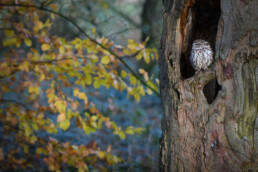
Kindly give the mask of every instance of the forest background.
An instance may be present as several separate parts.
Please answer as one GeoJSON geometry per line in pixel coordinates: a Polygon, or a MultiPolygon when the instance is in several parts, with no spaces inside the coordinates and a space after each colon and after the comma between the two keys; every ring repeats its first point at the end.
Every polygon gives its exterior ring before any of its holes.
{"type": "Polygon", "coordinates": [[[158,171],[159,141],[161,134],[161,108],[158,83],[157,49],[162,25],[162,19],[161,2],[153,0],[112,0],[108,1],[100,0],[89,1],[63,0],[47,0],[43,1],[23,0],[0,0],[0,35],[1,39],[0,50],[0,131],[0,168],[4,171],[100,171],[158,171]]]}

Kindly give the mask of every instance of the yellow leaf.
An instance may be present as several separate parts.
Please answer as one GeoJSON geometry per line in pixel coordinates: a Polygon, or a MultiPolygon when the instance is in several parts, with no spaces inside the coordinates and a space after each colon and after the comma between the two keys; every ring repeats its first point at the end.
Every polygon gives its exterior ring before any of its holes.
{"type": "Polygon", "coordinates": [[[14,35],[14,31],[12,30],[6,30],[8,29],[4,30],[5,35],[9,37],[13,37],[14,35]]]}
{"type": "Polygon", "coordinates": [[[118,134],[121,139],[125,139],[126,136],[124,132],[123,131],[119,131],[119,133],[118,134]]]}
{"type": "Polygon", "coordinates": [[[127,134],[131,135],[135,134],[134,133],[133,129],[129,128],[131,129],[127,129],[126,132],[127,134]]]}
{"type": "Polygon", "coordinates": [[[24,147],[24,153],[28,153],[29,152],[29,148],[28,145],[24,145],[23,149],[24,147]]]}
{"type": "Polygon", "coordinates": [[[86,112],[83,114],[87,117],[90,117],[90,114],[87,112],[86,112]]]}
{"type": "Polygon", "coordinates": [[[73,95],[76,96],[78,96],[79,92],[79,90],[78,89],[74,89],[73,91],[73,95]]]}
{"type": "Polygon", "coordinates": [[[63,46],[60,46],[59,51],[61,54],[64,54],[65,50],[63,46]]]}
{"type": "Polygon", "coordinates": [[[139,134],[145,129],[138,127],[140,128],[135,128],[134,131],[135,133],[139,134]]]}
{"type": "Polygon", "coordinates": [[[64,121],[66,118],[66,117],[65,113],[60,113],[57,118],[57,121],[60,122],[64,121]]]}
{"type": "Polygon", "coordinates": [[[85,82],[88,84],[86,85],[91,85],[92,81],[92,78],[90,74],[89,74],[87,76],[86,74],[85,82]]]}
{"type": "Polygon", "coordinates": [[[41,49],[44,51],[46,51],[50,49],[50,45],[46,43],[45,43],[41,45],[41,49]]]}
{"type": "Polygon", "coordinates": [[[60,128],[64,130],[67,130],[68,129],[70,125],[70,121],[68,120],[64,120],[66,121],[62,121],[60,124],[60,128]]]}
{"type": "Polygon", "coordinates": [[[83,99],[85,104],[89,103],[88,102],[88,99],[85,93],[79,93],[78,98],[83,99]]]}
{"type": "Polygon", "coordinates": [[[94,80],[93,86],[95,87],[93,88],[99,88],[101,83],[100,84],[100,80],[99,79],[95,79],[97,80],[94,80]]]}
{"type": "Polygon", "coordinates": [[[45,74],[42,73],[40,76],[39,80],[42,81],[45,79],[45,74]]]}
{"type": "Polygon", "coordinates": [[[34,93],[38,95],[39,95],[40,91],[38,87],[34,86],[30,87],[29,87],[28,91],[30,92],[28,93],[32,93],[30,94],[34,93]]]}
{"type": "Polygon", "coordinates": [[[18,68],[22,71],[30,72],[29,71],[29,62],[27,61],[25,61],[21,63],[18,68]]]}
{"type": "Polygon", "coordinates": [[[101,60],[101,63],[106,64],[108,64],[110,62],[110,58],[107,56],[103,56],[101,60]]]}
{"type": "Polygon", "coordinates": [[[150,62],[150,57],[151,53],[150,50],[146,50],[144,55],[144,59],[147,64],[150,62]]]}
{"type": "Polygon", "coordinates": [[[132,75],[130,75],[129,79],[131,84],[134,85],[136,85],[137,81],[137,79],[132,75]]]}
{"type": "Polygon", "coordinates": [[[143,87],[141,86],[140,85],[139,90],[140,95],[144,96],[145,95],[145,91],[143,87]]]}
{"type": "Polygon", "coordinates": [[[46,156],[47,152],[44,148],[37,148],[36,150],[36,154],[45,154],[46,156]]]}
{"type": "Polygon", "coordinates": [[[3,46],[10,46],[17,45],[18,41],[18,39],[16,38],[11,38],[9,39],[5,39],[3,42],[3,46]]]}
{"type": "Polygon", "coordinates": [[[25,44],[29,47],[32,45],[32,41],[28,38],[25,38],[24,40],[25,44]]]}
{"type": "Polygon", "coordinates": [[[97,117],[99,116],[95,115],[90,118],[94,121],[95,121],[99,118],[97,117]]]}
{"type": "Polygon", "coordinates": [[[35,19],[34,23],[35,22],[33,27],[33,31],[36,32],[37,32],[43,28],[44,26],[44,24],[40,21],[38,19],[35,19]]]}
{"type": "Polygon", "coordinates": [[[136,57],[137,60],[140,60],[142,57],[143,56],[141,52],[137,54],[136,57]]]}
{"type": "Polygon", "coordinates": [[[140,100],[140,95],[138,93],[134,93],[134,97],[137,102],[141,101],[140,100]]]}
{"type": "Polygon", "coordinates": [[[96,29],[94,28],[92,28],[92,32],[94,36],[96,33],[96,29]]]}
{"type": "Polygon", "coordinates": [[[123,49],[124,54],[129,55],[131,54],[130,50],[126,49],[123,49]]]}
{"type": "Polygon", "coordinates": [[[105,157],[105,153],[103,151],[99,151],[98,153],[98,157],[101,159],[103,159],[105,157]]]}
{"type": "Polygon", "coordinates": [[[127,74],[125,70],[122,70],[121,73],[122,78],[126,78],[127,74]]]}

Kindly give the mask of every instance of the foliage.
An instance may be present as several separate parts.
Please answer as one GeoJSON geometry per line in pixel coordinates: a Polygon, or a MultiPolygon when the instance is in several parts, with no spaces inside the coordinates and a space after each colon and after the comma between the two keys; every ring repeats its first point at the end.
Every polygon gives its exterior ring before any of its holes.
{"type": "Polygon", "coordinates": [[[49,0],[40,2],[35,2],[31,0],[22,0],[13,2],[8,0],[3,0],[0,5],[1,19],[0,26],[3,30],[4,38],[1,43],[5,51],[1,51],[0,66],[0,97],[1,105],[0,122],[4,135],[13,136],[14,146],[8,149],[0,148],[0,155],[1,169],[20,169],[33,168],[37,166],[30,160],[38,159],[40,163],[44,162],[51,171],[58,171],[70,167],[76,168],[80,171],[88,171],[89,167],[106,171],[102,164],[113,165],[122,161],[119,157],[112,154],[110,145],[106,145],[106,149],[102,149],[103,145],[99,146],[96,142],[90,142],[85,145],[78,145],[60,141],[54,138],[56,133],[67,130],[73,123],[87,135],[97,132],[106,127],[122,139],[129,135],[140,133],[144,129],[131,126],[124,128],[120,127],[108,117],[102,114],[88,94],[88,88],[113,88],[120,91],[127,91],[128,97],[132,96],[138,103],[141,97],[147,94],[158,93],[158,81],[152,82],[153,78],[143,69],[139,69],[139,75],[126,63],[126,59],[135,57],[139,60],[143,59],[147,63],[158,57],[155,49],[148,49],[144,47],[146,42],[138,43],[133,40],[128,40],[127,46],[115,45],[113,41],[103,37],[99,39],[93,26],[90,35],[83,31],[80,26],[58,11],[58,3],[53,3],[49,0]],[[50,33],[51,27],[58,16],[73,24],[85,38],[77,37],[70,41],[50,33]],[[53,134],[43,137],[37,133],[46,132],[53,134]]]}

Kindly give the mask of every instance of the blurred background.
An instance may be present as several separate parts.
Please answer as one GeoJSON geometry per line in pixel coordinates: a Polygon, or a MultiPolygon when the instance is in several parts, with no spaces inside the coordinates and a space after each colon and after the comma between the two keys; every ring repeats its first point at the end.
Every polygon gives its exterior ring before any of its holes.
{"type": "MultiPolygon", "coordinates": [[[[142,96],[140,102],[135,101],[132,97],[128,97],[126,91],[119,91],[112,88],[107,89],[103,87],[97,89],[93,87],[87,87],[86,91],[89,99],[95,104],[97,108],[104,116],[109,117],[119,126],[124,127],[130,126],[141,127],[145,130],[140,134],[129,135],[124,139],[119,138],[110,131],[104,128],[97,132],[87,136],[72,123],[68,130],[64,131],[60,131],[56,134],[50,134],[56,139],[63,142],[69,141],[70,143],[79,145],[94,142],[106,149],[107,145],[112,145],[112,153],[124,160],[120,163],[106,167],[108,171],[124,171],[141,172],[145,171],[152,172],[158,171],[159,153],[159,139],[161,136],[161,123],[162,109],[160,97],[154,94],[142,96]]],[[[154,0],[61,0],[54,0],[50,2],[59,4],[59,12],[66,15],[80,25],[81,28],[90,34],[93,28],[97,28],[95,37],[99,38],[104,37],[114,41],[115,44],[125,46],[130,38],[137,42],[141,42],[148,39],[146,47],[159,49],[159,44],[162,28],[162,1],[154,0]]],[[[50,35],[56,35],[67,39],[68,41],[78,37],[83,39],[83,36],[76,30],[72,24],[60,18],[56,18],[49,32],[50,35]]],[[[138,61],[131,58],[125,60],[135,71],[140,68],[144,68],[153,79],[158,78],[158,60],[152,60],[148,65],[142,60],[138,61]]],[[[11,145],[12,140],[11,136],[6,137],[1,133],[1,147],[7,147],[11,145]]],[[[38,134],[40,136],[50,135],[43,132],[38,134]]],[[[1,54],[6,50],[1,44],[1,54]]],[[[37,169],[32,170],[13,170],[16,171],[37,171],[37,169]]],[[[46,1],[37,1],[38,5],[46,1]]],[[[90,171],[97,171],[96,169],[90,168],[90,171]]],[[[18,98],[15,94],[10,96],[18,98]]],[[[3,38],[2,31],[0,37],[3,38]]],[[[68,171],[74,171],[73,168],[68,171]]]]}

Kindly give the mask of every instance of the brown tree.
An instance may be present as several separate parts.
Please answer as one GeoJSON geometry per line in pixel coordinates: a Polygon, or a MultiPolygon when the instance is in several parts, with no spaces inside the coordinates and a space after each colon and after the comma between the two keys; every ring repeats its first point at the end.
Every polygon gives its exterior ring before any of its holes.
{"type": "Polygon", "coordinates": [[[258,0],[164,0],[163,4],[164,23],[161,44],[159,65],[160,67],[160,87],[164,112],[162,124],[162,129],[163,133],[160,142],[161,146],[160,159],[160,171],[254,171],[258,169],[258,88],[258,15],[257,11],[258,7],[258,0]],[[204,39],[210,43],[214,52],[214,63],[206,70],[196,73],[190,64],[189,59],[192,43],[195,39],[204,39]]]}

